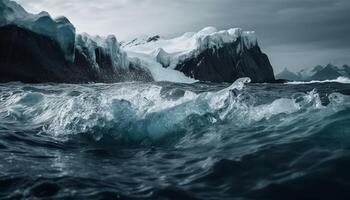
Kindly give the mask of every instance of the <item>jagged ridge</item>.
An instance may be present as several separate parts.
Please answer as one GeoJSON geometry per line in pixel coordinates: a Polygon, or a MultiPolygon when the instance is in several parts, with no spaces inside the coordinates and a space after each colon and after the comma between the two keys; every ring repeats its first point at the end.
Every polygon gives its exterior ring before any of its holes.
{"type": "Polygon", "coordinates": [[[285,70],[275,76],[278,78],[293,81],[321,81],[332,80],[336,79],[340,77],[350,78],[350,67],[347,65],[340,66],[336,66],[331,64],[329,64],[325,66],[319,65],[315,66],[315,67],[303,69],[298,72],[295,73],[290,71],[286,68],[285,70]]]}

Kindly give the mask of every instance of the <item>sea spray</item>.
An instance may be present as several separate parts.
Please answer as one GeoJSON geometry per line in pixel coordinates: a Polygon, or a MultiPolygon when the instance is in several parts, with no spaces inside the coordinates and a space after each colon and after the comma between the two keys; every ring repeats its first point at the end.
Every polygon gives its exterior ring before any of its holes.
{"type": "Polygon", "coordinates": [[[337,196],[347,197],[348,178],[350,131],[350,123],[349,85],[338,83],[322,83],[297,85],[275,84],[250,84],[248,79],[242,79],[232,85],[199,83],[191,84],[181,84],[162,82],[76,85],[64,84],[36,84],[32,85],[18,83],[0,84],[0,175],[0,199],[34,198],[50,190],[52,199],[66,199],[73,195],[80,199],[90,199],[99,198],[112,199],[119,197],[130,199],[171,199],[173,193],[180,194],[183,199],[209,199],[214,196],[218,199],[231,199],[235,196],[239,199],[281,199],[278,192],[283,187],[283,198],[300,199],[295,194],[311,194],[314,200],[326,197],[329,190],[336,192],[337,196]],[[327,189],[316,192],[311,188],[315,185],[327,189]]]}

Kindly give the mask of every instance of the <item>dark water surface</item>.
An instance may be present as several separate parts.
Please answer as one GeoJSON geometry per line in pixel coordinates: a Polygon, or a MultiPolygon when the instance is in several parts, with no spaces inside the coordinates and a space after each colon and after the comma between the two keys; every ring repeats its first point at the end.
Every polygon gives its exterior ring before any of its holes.
{"type": "Polygon", "coordinates": [[[350,84],[332,83],[320,83],[300,85],[268,84],[244,84],[242,80],[232,85],[221,85],[198,83],[191,85],[167,83],[130,83],[82,85],[48,84],[31,85],[18,83],[0,84],[0,199],[185,199],[274,199],[278,200],[323,199],[350,199],[350,95],[350,84]]]}

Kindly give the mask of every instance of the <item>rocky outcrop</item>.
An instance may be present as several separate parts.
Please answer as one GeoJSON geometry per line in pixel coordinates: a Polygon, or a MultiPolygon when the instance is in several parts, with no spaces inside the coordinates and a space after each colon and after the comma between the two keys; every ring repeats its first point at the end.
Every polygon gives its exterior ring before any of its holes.
{"type": "Polygon", "coordinates": [[[239,28],[219,31],[214,27],[207,27],[197,32],[190,32],[178,37],[170,39],[166,39],[158,36],[157,40],[135,39],[130,42],[122,43],[127,52],[134,53],[152,59],[160,64],[165,68],[169,68],[177,70],[183,73],[188,77],[193,78],[197,80],[215,82],[219,83],[224,82],[233,82],[242,77],[247,77],[251,78],[252,82],[260,83],[265,82],[276,82],[272,67],[266,54],[262,53],[259,46],[254,32],[248,31],[243,31],[239,28]]]}
{"type": "Polygon", "coordinates": [[[146,81],[154,80],[153,79],[148,69],[142,67],[136,62],[130,61],[125,52],[121,49],[117,40],[114,36],[102,37],[85,34],[76,34],[75,28],[66,17],[59,17],[54,19],[46,12],[42,12],[38,14],[31,14],[24,10],[20,5],[13,1],[7,0],[0,0],[0,82],[17,81],[34,83],[47,82],[81,83],[94,82],[146,81]]]}
{"type": "Polygon", "coordinates": [[[279,73],[275,76],[278,80],[279,79],[291,81],[300,81],[303,79],[295,73],[290,71],[286,68],[281,72],[279,73]]]}
{"type": "Polygon", "coordinates": [[[140,80],[149,82],[152,78],[148,71],[130,62],[125,68],[117,68],[113,65],[111,56],[104,51],[103,47],[96,46],[92,49],[86,49],[75,48],[74,62],[66,59],[66,55],[57,41],[48,36],[42,35],[15,25],[7,25],[0,28],[0,82],[18,81],[30,83],[52,82],[65,83],[111,82],[128,81],[140,80]],[[96,52],[96,66],[92,65],[90,60],[92,59],[89,55],[90,50],[96,52]]]}
{"type": "Polygon", "coordinates": [[[238,38],[236,42],[232,43],[226,44],[219,48],[210,48],[202,52],[195,57],[190,57],[179,63],[177,65],[175,69],[181,71],[186,75],[198,80],[214,82],[233,82],[238,79],[243,77],[247,77],[251,78],[252,82],[258,83],[267,82],[275,82],[275,79],[272,67],[266,54],[262,53],[258,45],[251,48],[245,48],[239,51],[237,49],[241,42],[241,38],[238,38]]]}

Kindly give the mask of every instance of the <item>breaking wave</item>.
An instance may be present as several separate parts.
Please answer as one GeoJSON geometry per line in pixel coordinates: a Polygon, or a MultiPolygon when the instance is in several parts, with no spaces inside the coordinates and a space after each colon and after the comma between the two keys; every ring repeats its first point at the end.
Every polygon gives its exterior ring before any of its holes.
{"type": "Polygon", "coordinates": [[[162,82],[75,85],[63,84],[24,84],[18,83],[0,84],[0,167],[2,174],[0,178],[0,199],[35,199],[39,198],[60,199],[118,199],[216,199],[303,199],[305,193],[312,199],[334,199],[332,195],[337,194],[337,199],[349,199],[349,159],[350,85],[332,83],[297,85],[269,84],[249,84],[249,79],[241,79],[231,85],[202,83],[186,84],[162,82]]]}
{"type": "Polygon", "coordinates": [[[270,99],[263,103],[259,102],[259,97],[246,91],[245,84],[250,82],[249,78],[243,78],[226,88],[212,92],[197,92],[178,87],[165,86],[149,83],[128,83],[108,85],[103,84],[89,85],[64,85],[59,89],[53,89],[48,85],[41,85],[33,86],[19,85],[16,90],[12,89],[8,91],[4,87],[1,93],[0,114],[3,124],[10,129],[33,130],[40,130],[40,134],[47,134],[61,140],[66,140],[75,135],[86,135],[100,141],[106,135],[113,137],[119,142],[149,143],[153,144],[171,138],[181,138],[174,141],[184,144],[202,143],[208,141],[208,136],[214,139],[224,135],[207,135],[217,128],[222,130],[223,126],[238,129],[248,128],[252,125],[259,125],[269,121],[269,127],[273,126],[286,127],[303,119],[310,120],[310,113],[322,113],[322,117],[326,117],[340,109],[344,109],[348,105],[349,97],[341,94],[335,93],[328,95],[329,102],[326,106],[322,104],[319,94],[314,90],[304,93],[297,93],[288,98],[270,99]]]}

